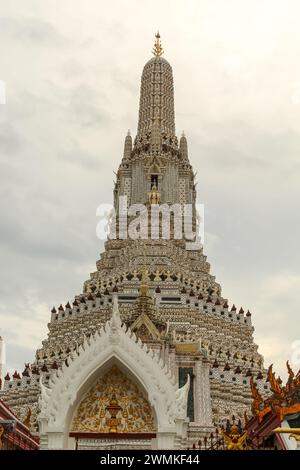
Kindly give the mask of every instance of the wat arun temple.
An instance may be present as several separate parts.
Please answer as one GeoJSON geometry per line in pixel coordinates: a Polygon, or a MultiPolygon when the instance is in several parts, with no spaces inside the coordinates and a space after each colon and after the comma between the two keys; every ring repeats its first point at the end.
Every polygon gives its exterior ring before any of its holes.
{"type": "MultiPolygon", "coordinates": [[[[114,214],[109,223],[110,229],[103,252],[96,264],[96,269],[84,283],[82,291],[71,301],[52,309],[48,335],[36,353],[34,363],[26,365],[22,373],[7,374],[3,381],[0,399],[38,438],[40,449],[187,449],[204,442],[220,428],[239,435],[239,446],[246,440],[244,429],[247,423],[257,417],[259,424],[268,415],[271,402],[265,399],[280,388],[284,390],[300,389],[300,377],[289,370],[290,389],[285,389],[270,368],[266,370],[254,339],[251,313],[230,303],[212,273],[201,243],[193,243],[175,233],[175,222],[183,223],[183,212],[170,213],[170,237],[164,236],[164,226],[161,215],[153,222],[150,215],[154,208],[191,207],[189,231],[197,234],[201,225],[196,209],[196,184],[185,134],[178,139],[175,130],[174,94],[172,67],[164,57],[160,37],[157,33],[152,56],[142,71],[137,132],[134,140],[128,132],[113,191],[114,214]],[[129,207],[145,207],[148,235],[142,238],[123,235],[134,219],[129,207]]],[[[290,413],[299,414],[300,408],[293,404],[290,413]]]]}

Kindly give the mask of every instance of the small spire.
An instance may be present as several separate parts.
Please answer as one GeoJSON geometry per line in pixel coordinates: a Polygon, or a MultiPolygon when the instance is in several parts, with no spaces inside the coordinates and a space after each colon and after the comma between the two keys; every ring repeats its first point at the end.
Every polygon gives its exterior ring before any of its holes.
{"type": "Polygon", "coordinates": [[[23,373],[22,371],[22,376],[24,377],[28,377],[30,376],[29,372],[29,368],[25,366],[23,373]]]}
{"type": "Polygon", "coordinates": [[[32,374],[39,375],[39,371],[38,367],[34,366],[32,369],[32,374]]]}
{"type": "Polygon", "coordinates": [[[125,138],[124,146],[123,157],[125,159],[129,159],[131,155],[132,149],[132,139],[131,134],[129,129],[125,138]]]}
{"type": "Polygon", "coordinates": [[[156,40],[154,46],[152,50],[152,53],[155,55],[153,56],[160,57],[164,52],[164,51],[162,47],[160,39],[160,35],[158,31],[155,36],[156,40]]]}

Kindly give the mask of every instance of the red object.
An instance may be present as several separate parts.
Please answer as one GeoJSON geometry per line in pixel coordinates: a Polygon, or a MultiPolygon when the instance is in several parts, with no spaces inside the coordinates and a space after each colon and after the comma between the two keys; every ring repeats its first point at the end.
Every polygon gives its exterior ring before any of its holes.
{"type": "Polygon", "coordinates": [[[258,416],[252,417],[249,421],[246,426],[248,435],[251,439],[253,444],[258,448],[263,447],[263,443],[268,441],[269,439],[274,440],[272,444],[276,449],[281,450],[287,450],[283,439],[280,434],[273,434],[274,429],[281,426],[280,420],[275,412],[271,411],[259,422],[258,416]]]}
{"type": "Polygon", "coordinates": [[[2,444],[2,450],[39,450],[39,441],[38,437],[34,436],[27,426],[22,423],[17,417],[11,409],[0,399],[0,427],[4,428],[4,433],[1,438],[2,444]]]}

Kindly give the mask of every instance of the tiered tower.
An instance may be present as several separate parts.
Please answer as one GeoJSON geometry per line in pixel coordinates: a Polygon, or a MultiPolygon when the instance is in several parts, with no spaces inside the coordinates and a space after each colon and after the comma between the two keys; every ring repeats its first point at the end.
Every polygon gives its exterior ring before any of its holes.
{"type": "MultiPolygon", "coordinates": [[[[171,228],[171,239],[164,239],[160,233],[157,239],[134,240],[122,237],[117,229],[115,238],[108,239],[105,244],[105,250],[96,264],[97,269],[84,284],[83,292],[76,296],[75,300],[52,310],[48,337],[37,352],[34,364],[25,366],[22,376],[16,372],[11,379],[8,374],[5,379],[3,399],[21,416],[27,414],[29,405],[32,411],[31,425],[36,427],[37,403],[40,392],[40,376],[45,385],[49,384],[52,375],[68,361],[68,357],[76,352],[87,336],[95,334],[111,316],[113,299],[117,298],[122,321],[150,348],[157,354],[173,375],[179,385],[184,384],[189,373],[191,380],[188,402],[189,438],[192,443],[225,419],[235,414],[243,418],[244,412],[250,409],[251,397],[249,381],[254,374],[261,392],[268,388],[262,359],[253,340],[253,330],[250,313],[229,305],[213,275],[202,249],[186,249],[186,239],[176,239],[171,228]]],[[[134,143],[129,133],[125,139],[123,158],[118,169],[114,192],[114,205],[117,213],[120,209],[120,197],[127,196],[127,208],[134,204],[143,204],[150,212],[152,207],[162,204],[192,205],[192,228],[196,227],[196,195],[194,175],[189,159],[187,140],[184,134],[178,142],[175,132],[173,72],[170,64],[162,56],[162,48],[158,34],[153,51],[154,57],[147,62],[142,72],[138,128],[134,143]]],[[[129,215],[128,224],[133,219],[129,215]]]]}

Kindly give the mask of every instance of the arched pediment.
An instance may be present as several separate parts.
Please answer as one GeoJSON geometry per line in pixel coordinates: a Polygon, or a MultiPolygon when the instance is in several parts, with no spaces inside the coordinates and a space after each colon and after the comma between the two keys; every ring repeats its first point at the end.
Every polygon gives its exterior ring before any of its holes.
{"type": "Polygon", "coordinates": [[[141,342],[131,330],[121,323],[116,299],[114,299],[113,313],[111,318],[99,332],[89,338],[85,338],[83,343],[73,355],[68,358],[68,367],[65,363],[61,369],[52,377],[49,388],[44,386],[41,381],[40,413],[39,420],[42,432],[51,433],[68,433],[74,409],[87,386],[93,382],[103,367],[113,359],[123,365],[147,393],[147,399],[155,411],[158,432],[175,432],[176,420],[185,420],[186,416],[187,395],[189,387],[189,383],[180,389],[176,386],[175,379],[156,352],[148,348],[146,344],[141,342]]]}
{"type": "Polygon", "coordinates": [[[158,330],[154,324],[145,313],[142,313],[134,322],[130,327],[132,331],[134,331],[137,335],[137,336],[141,338],[145,337],[149,337],[149,339],[155,340],[159,340],[161,336],[160,332],[158,330]]]}

